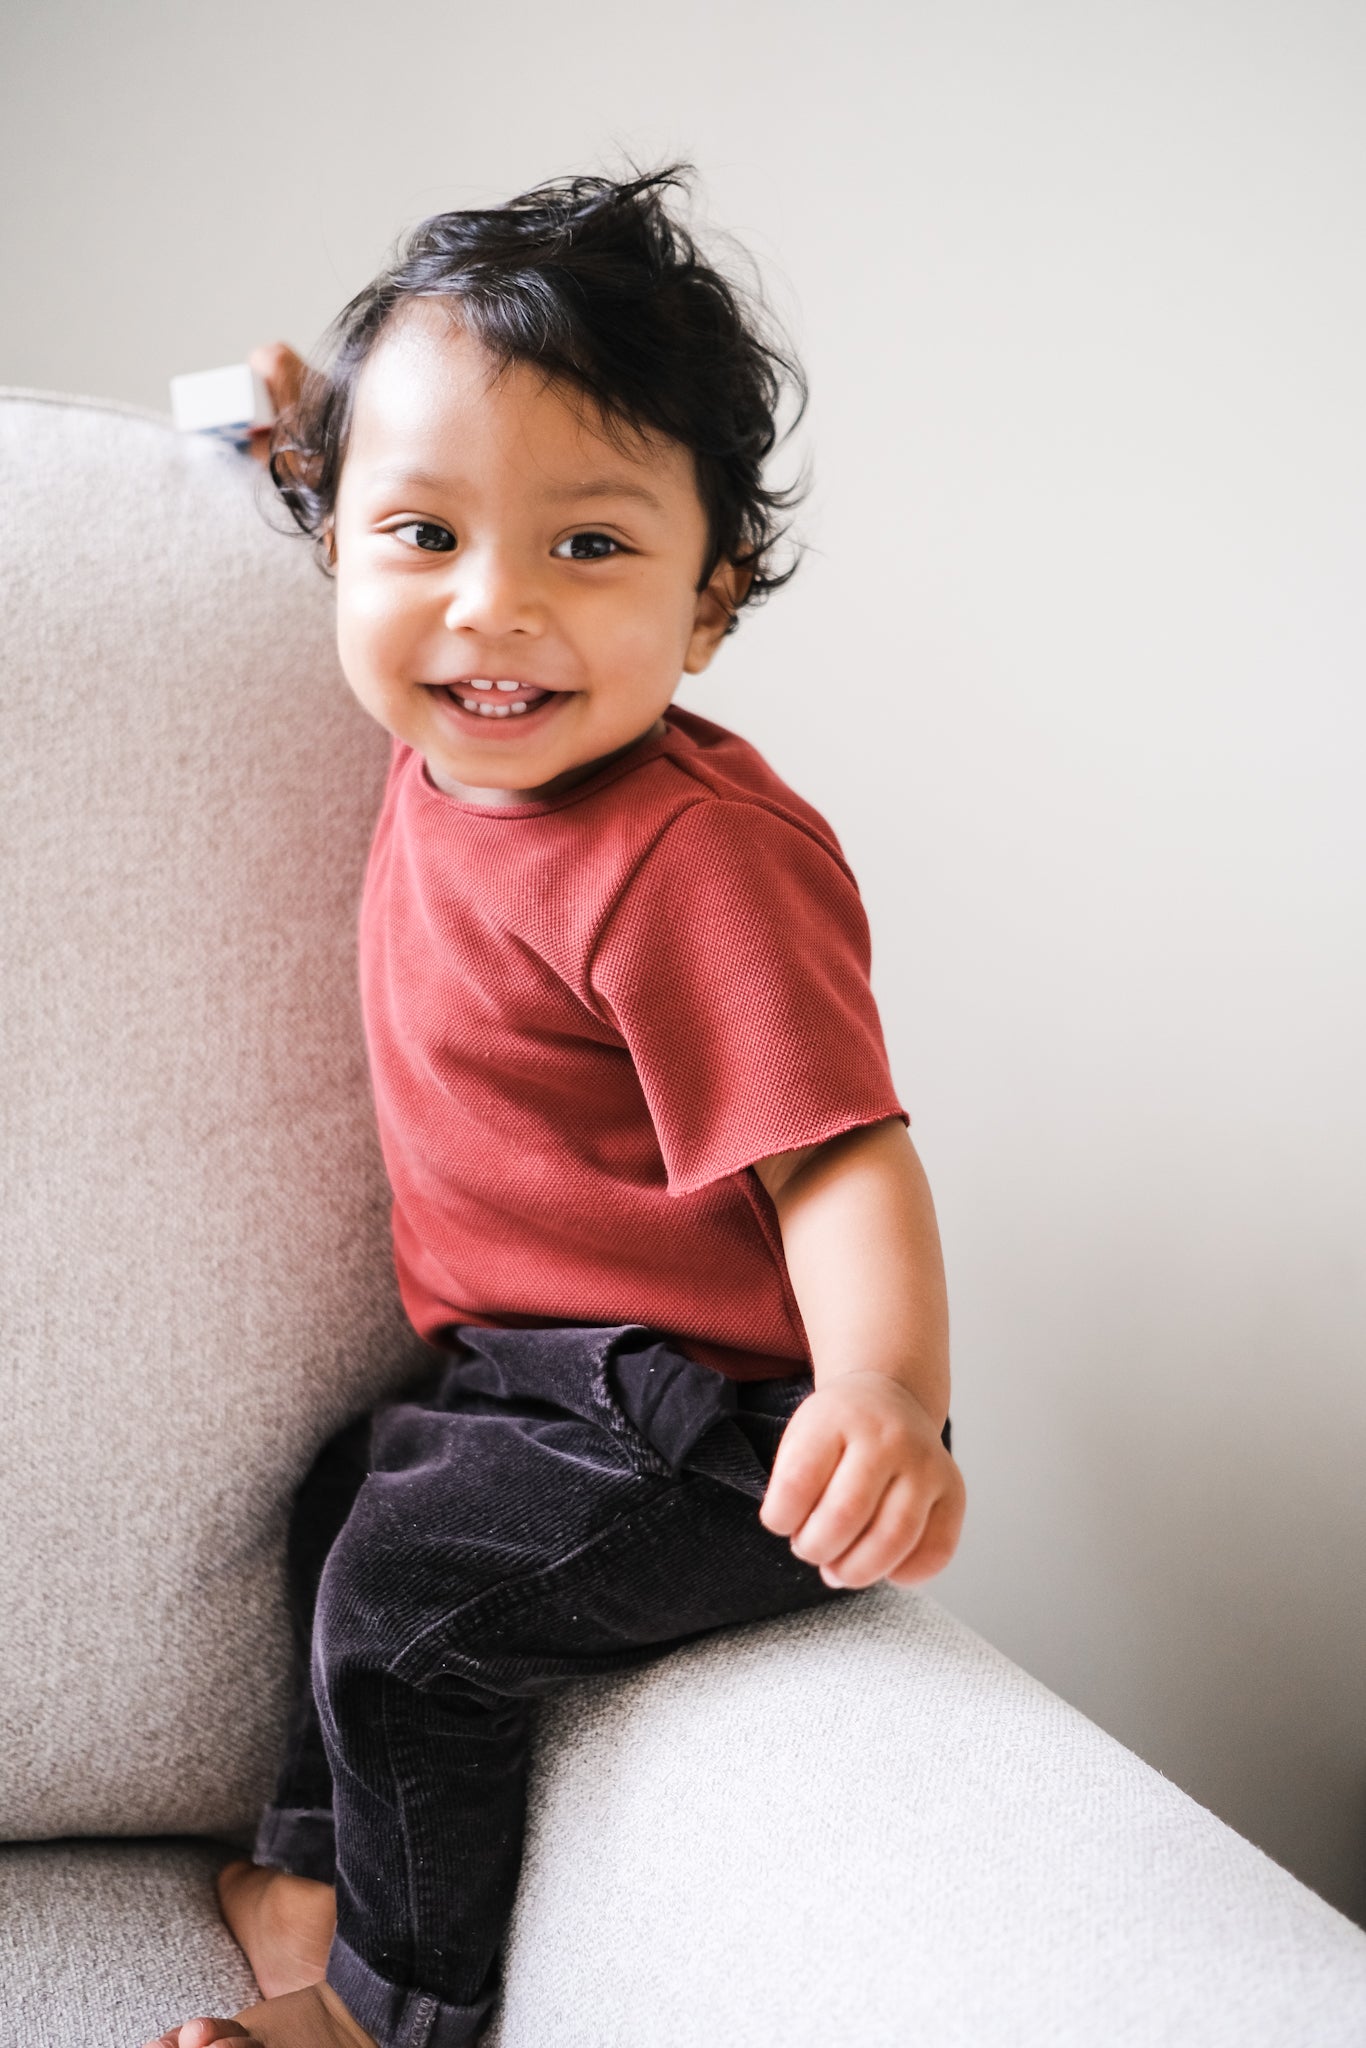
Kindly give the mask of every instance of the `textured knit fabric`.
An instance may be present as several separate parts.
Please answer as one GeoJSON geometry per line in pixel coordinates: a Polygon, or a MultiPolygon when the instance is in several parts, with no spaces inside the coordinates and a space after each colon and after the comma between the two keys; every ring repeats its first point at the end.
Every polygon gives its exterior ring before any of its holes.
{"type": "Polygon", "coordinates": [[[288,1632],[281,1588],[287,1502],[323,1439],[413,1373],[422,1353],[398,1299],[356,983],[355,926],[368,846],[387,775],[388,740],[354,701],[337,668],[328,581],[262,509],[257,465],[153,418],[98,406],[0,396],[0,867],[0,1400],[5,1420],[0,1452],[0,1835],[249,1830],[269,1789],[287,1705],[288,1632]],[[169,1671],[200,1672],[202,1685],[167,1684],[169,1671]]]}
{"type": "MultiPolygon", "coordinates": [[[[288,1648],[281,1559],[286,1502],[323,1439],[411,1374],[389,1339],[411,1343],[392,1285],[384,1172],[374,1140],[355,990],[355,906],[386,767],[382,734],[349,699],[329,645],[327,589],[296,542],[274,537],[254,507],[252,465],[127,412],[10,396],[0,400],[5,863],[3,1129],[4,1486],[0,1488],[0,1807],[9,1834],[213,1830],[250,1822],[269,1791],[283,1725],[288,1648]]],[[[879,1589],[687,1648],[640,1674],[592,1678],[541,1707],[504,2008],[488,2048],[905,2048],[1357,2048],[1366,2037],[1366,1939],[1327,1905],[923,1595],[879,1589]]],[[[213,1905],[211,1848],[69,1841],[0,1850],[0,2040],[6,2048],[129,2048],[193,2011],[231,2011],[252,1995],[247,1970],[213,1905]]],[[[1294,1739],[1316,1740],[1312,1703],[1294,1739]]]]}
{"type": "Polygon", "coordinates": [[[10,2048],[132,2048],[191,2015],[233,2012],[258,1997],[251,1970],[219,1913],[213,1877],[234,1852],[219,1842],[159,1840],[132,1842],[69,1841],[0,1848],[0,2043],[10,2048]]]}
{"type": "MultiPolygon", "coordinates": [[[[1366,2038],[1366,1937],[1309,1890],[925,1596],[884,1587],[687,1646],[640,1672],[591,1677],[539,1706],[525,1859],[509,1937],[503,2001],[485,2048],[982,2048],[1358,2048],[1366,2038]]],[[[192,2012],[232,2012],[250,1993],[198,1857],[173,1845],[65,1844],[0,1851],[0,2039],[6,2048],[130,2048],[192,2012]]]]}
{"type": "Polygon", "coordinates": [[[368,868],[360,928],[362,996],[382,1146],[394,1194],[393,1231],[400,1292],[417,1332],[435,1344],[458,1324],[639,1323],[671,1334],[691,1356],[737,1378],[780,1377],[810,1361],[772,1207],[751,1162],[890,1116],[902,1116],[869,983],[869,931],[857,888],[829,825],[736,734],[673,706],[665,727],[553,801],[490,807],[455,800],[434,786],[421,755],[397,741],[368,868]]]}

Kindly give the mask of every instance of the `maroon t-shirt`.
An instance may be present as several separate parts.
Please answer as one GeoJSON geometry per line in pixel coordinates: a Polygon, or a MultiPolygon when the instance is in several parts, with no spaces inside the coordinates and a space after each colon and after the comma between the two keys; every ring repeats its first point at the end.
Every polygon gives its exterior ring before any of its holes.
{"type": "Polygon", "coordinates": [[[401,1298],[417,1332],[434,1344],[454,1325],[644,1324],[670,1335],[686,1353],[738,1380],[782,1376],[810,1363],[806,1338],[787,1274],[775,1212],[751,1162],[905,1111],[896,1097],[869,980],[869,931],[856,884],[829,826],[739,735],[672,705],[666,727],[553,800],[490,807],[460,801],[436,788],[421,754],[397,739],[367,868],[360,919],[361,994],[382,1149],[393,1193],[393,1239],[401,1298]]]}

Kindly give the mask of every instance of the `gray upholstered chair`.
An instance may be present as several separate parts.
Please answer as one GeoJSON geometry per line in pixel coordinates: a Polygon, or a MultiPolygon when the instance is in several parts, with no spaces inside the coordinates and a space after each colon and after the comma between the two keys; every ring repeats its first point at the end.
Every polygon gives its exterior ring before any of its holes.
{"type": "MultiPolygon", "coordinates": [[[[245,2003],[254,1987],[213,1906],[212,1871],[248,1833],[272,1775],[286,1665],[280,1555],[287,1497],[317,1443],[414,1367],[388,1261],[386,1195],[369,1109],[353,967],[353,920],[387,744],[345,693],[330,646],[328,590],[299,543],[271,532],[246,461],[119,408],[13,392],[0,400],[4,1094],[3,1737],[0,1772],[0,2038],[7,2048],[129,2048],[181,2015],[245,2003]]],[[[1366,2041],[1366,1936],[924,1596],[880,1587],[834,1609],[723,1634],[624,1679],[593,1680],[541,1710],[527,1857],[511,1937],[496,2048],[901,2048],[1110,2048],[1114,2043],[1353,2048],[1366,2041]]]]}

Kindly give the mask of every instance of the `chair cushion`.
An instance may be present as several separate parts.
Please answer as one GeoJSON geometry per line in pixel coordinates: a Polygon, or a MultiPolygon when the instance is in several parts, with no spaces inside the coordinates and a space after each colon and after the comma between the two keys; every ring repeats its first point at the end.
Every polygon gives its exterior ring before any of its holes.
{"type": "Polygon", "coordinates": [[[135,2048],[177,2019],[238,2009],[257,1995],[247,1963],[218,1915],[212,1876],[232,1852],[211,1843],[163,1841],[127,1843],[79,1841],[0,1849],[0,2039],[19,2048],[135,2048]]]}
{"type": "MultiPolygon", "coordinates": [[[[524,1869],[509,1937],[504,1997],[486,2048],[904,2048],[1154,2048],[1357,2048],[1366,2037],[1366,1937],[1298,1882],[926,1598],[882,1586],[815,1611],[757,1624],[682,1649],[634,1675],[589,1678],[539,1708],[524,1869]]],[[[213,1920],[209,1853],[166,1844],[114,1848],[80,1844],[0,1854],[0,2006],[25,2048],[138,2042],[196,2009],[229,2010],[251,1995],[240,1960],[213,1920]]]]}
{"type": "Polygon", "coordinates": [[[513,1922],[502,2024],[487,2047],[659,2048],[906,2048],[1154,2048],[1357,2048],[1366,2038],[1366,1935],[1194,1801],[926,1597],[881,1585],[836,1605],[731,1632],[724,1656],[700,1643],[627,1680],[595,1678],[556,1701],[537,1749],[528,1852],[513,1922]]]}
{"type": "Polygon", "coordinates": [[[322,1437],[413,1369],[415,1343],[398,1304],[387,1231],[388,1198],[370,1106],[356,984],[353,921],[389,743],[346,691],[331,644],[329,586],[299,541],[272,529],[259,502],[261,475],[249,459],[119,408],[0,397],[0,638],[3,1026],[0,1102],[5,1200],[0,1227],[5,1482],[0,1491],[0,1582],[8,1737],[0,1746],[0,1834],[228,1832],[248,1826],[268,1787],[283,1717],[282,1522],[292,1488],[322,1437]]]}
{"type": "MultiPolygon", "coordinates": [[[[245,460],[127,412],[12,395],[0,401],[3,717],[4,1160],[5,1482],[0,1495],[6,1722],[0,1749],[0,1830],[11,1835],[200,1833],[244,1837],[267,1791],[283,1713],[282,1533],[288,1496],[321,1438],[412,1372],[420,1356],[397,1304],[355,992],[353,916],[386,758],[384,737],[348,699],[329,648],[327,589],[299,546],[269,531],[245,460]]],[[[885,1588],[689,1646],[632,1676],[590,1680],[539,1709],[526,1866],[510,1934],[506,2000],[489,2048],[821,2047],[1060,2048],[1161,2041],[1210,2048],[1352,2048],[1366,2036],[1366,1938],[1285,1873],[922,1596],[885,1588]]],[[[213,1848],[167,1843],[13,1848],[0,1854],[0,2011],[23,2048],[143,2039],[196,2007],[240,2004],[251,1985],[212,1908],[213,1848]]]]}

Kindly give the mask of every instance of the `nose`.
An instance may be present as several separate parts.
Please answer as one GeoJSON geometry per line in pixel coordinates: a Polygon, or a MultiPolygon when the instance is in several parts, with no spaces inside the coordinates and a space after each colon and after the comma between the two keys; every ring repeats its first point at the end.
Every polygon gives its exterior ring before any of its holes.
{"type": "Polygon", "coordinates": [[[443,621],[451,632],[469,632],[490,639],[518,633],[538,634],[544,627],[543,608],[533,572],[507,550],[490,546],[461,549],[453,566],[453,582],[443,621]]]}

